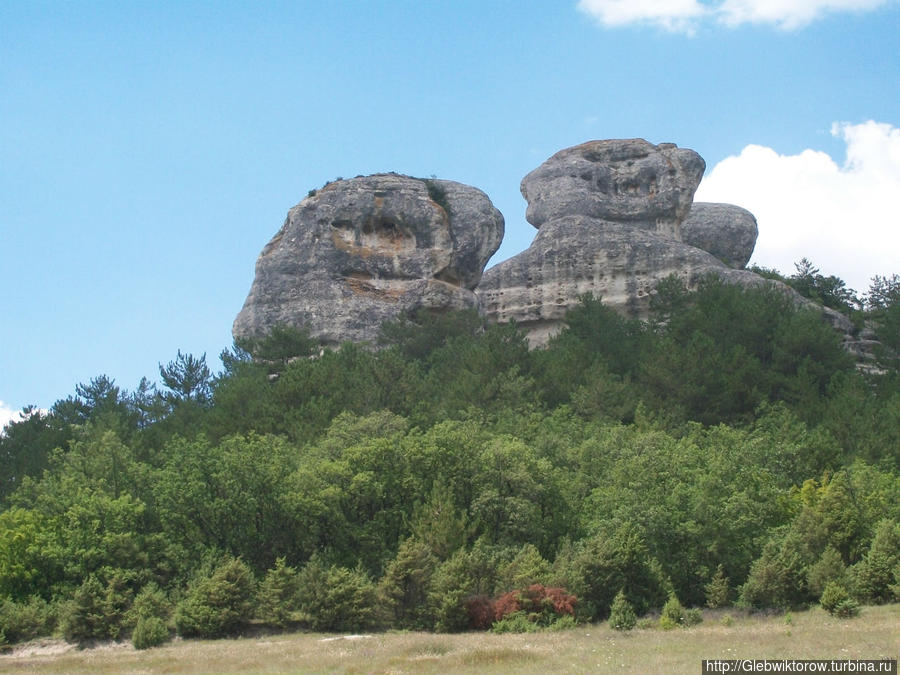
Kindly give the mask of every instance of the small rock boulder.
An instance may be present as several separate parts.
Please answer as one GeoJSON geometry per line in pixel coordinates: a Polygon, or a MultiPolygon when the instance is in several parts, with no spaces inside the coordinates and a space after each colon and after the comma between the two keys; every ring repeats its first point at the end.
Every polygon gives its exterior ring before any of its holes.
{"type": "Polygon", "coordinates": [[[752,213],[740,207],[729,204],[695,202],[681,226],[682,242],[706,251],[734,269],[743,269],[752,255],[758,234],[757,222],[752,213]]]}
{"type": "Polygon", "coordinates": [[[503,217],[481,190],[452,181],[419,179],[395,174],[380,174],[333,182],[312,194],[290,210],[284,225],[260,253],[252,288],[232,327],[235,338],[265,336],[276,324],[304,328],[321,343],[333,346],[345,341],[375,341],[383,321],[424,308],[437,311],[477,307],[478,300],[473,291],[480,280],[485,264],[501,243],[504,229],[503,217]]]}

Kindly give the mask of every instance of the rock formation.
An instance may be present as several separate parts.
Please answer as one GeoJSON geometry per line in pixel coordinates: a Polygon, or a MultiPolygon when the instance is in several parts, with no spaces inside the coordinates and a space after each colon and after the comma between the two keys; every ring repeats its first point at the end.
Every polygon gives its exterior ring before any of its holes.
{"type": "MultiPolygon", "coordinates": [[[[769,282],[742,268],[752,251],[756,235],[755,219],[747,211],[728,205],[698,205],[690,219],[692,199],[706,165],[697,153],[668,144],[652,145],[642,139],[593,141],[558,152],[522,180],[521,191],[528,203],[526,219],[540,230],[528,250],[487,270],[477,290],[486,319],[495,322],[516,321],[527,333],[531,345],[542,345],[561,328],[565,313],[584,293],[602,297],[605,304],[629,315],[646,319],[653,290],[660,280],[675,273],[692,289],[708,273],[715,273],[728,282],[746,285],[761,285],[769,282]],[[682,230],[687,217],[687,232],[682,230]]],[[[845,333],[850,332],[849,320],[835,312],[826,311],[829,320],[845,333]]],[[[784,287],[800,304],[807,301],[784,287]]]]}
{"type": "Polygon", "coordinates": [[[729,204],[695,202],[681,226],[681,237],[683,242],[710,253],[730,267],[737,269],[743,269],[751,257],[758,233],[756,219],[750,212],[740,207],[729,204]]]}
{"type": "Polygon", "coordinates": [[[308,329],[311,336],[330,346],[346,341],[375,341],[382,321],[423,308],[437,310],[475,308],[479,302],[473,291],[480,281],[485,264],[501,243],[504,229],[503,217],[484,193],[475,188],[447,180],[423,180],[395,174],[381,174],[333,182],[307,197],[289,211],[284,225],[260,253],[251,290],[232,327],[235,338],[263,336],[278,324],[308,329]]]}

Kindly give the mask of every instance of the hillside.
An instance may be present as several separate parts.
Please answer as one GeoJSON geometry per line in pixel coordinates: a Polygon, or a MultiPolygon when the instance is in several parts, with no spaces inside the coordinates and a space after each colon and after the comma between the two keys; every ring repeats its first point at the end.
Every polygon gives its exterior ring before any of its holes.
{"type": "Polygon", "coordinates": [[[896,344],[896,279],[873,289],[860,315],[885,344],[876,368],[861,372],[819,312],[799,307],[774,289],[734,287],[710,276],[690,293],[674,277],[658,287],[651,322],[626,318],[588,297],[566,315],[566,328],[543,349],[531,350],[515,324],[487,325],[473,312],[421,316],[385,324],[378,351],[348,344],[327,352],[297,330],[278,329],[266,339],[243,341],[222,355],[226,370],[212,376],[203,357],[182,354],[160,369],[161,389],[146,380],[129,393],[100,375],[50,410],[9,426],[2,438],[3,510],[0,514],[0,615],[7,642],[58,631],[73,641],[147,635],[217,636],[242,632],[250,621],[323,630],[366,630],[386,627],[449,631],[485,626],[504,616],[543,623],[604,620],[620,589],[639,617],[677,596],[684,606],[801,607],[816,603],[830,582],[853,604],[896,601],[900,552],[900,370],[887,345],[896,344]]]}

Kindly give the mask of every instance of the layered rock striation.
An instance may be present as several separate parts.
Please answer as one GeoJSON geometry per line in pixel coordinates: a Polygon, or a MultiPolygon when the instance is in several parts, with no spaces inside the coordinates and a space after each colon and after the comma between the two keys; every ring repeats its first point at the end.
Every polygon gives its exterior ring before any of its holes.
{"type": "MultiPolygon", "coordinates": [[[[640,139],[593,141],[560,151],[524,178],[520,188],[528,204],[526,219],[539,230],[529,249],[487,270],[477,290],[486,319],[493,322],[515,321],[525,330],[532,346],[540,346],[561,329],[565,314],[585,293],[603,298],[604,303],[628,315],[647,319],[651,296],[658,281],[674,273],[693,289],[706,274],[714,273],[730,283],[753,286],[771,283],[744,269],[755,245],[756,223],[751,213],[729,204],[691,204],[706,164],[697,153],[671,144],[654,145],[640,139]]],[[[846,334],[851,328],[846,318],[835,312],[826,312],[830,321],[846,334]]],[[[807,302],[789,288],[783,287],[799,303],[807,302]]]]}
{"type": "Polygon", "coordinates": [[[478,299],[473,291],[481,279],[484,266],[500,244],[504,229],[503,217],[481,190],[448,180],[424,180],[396,174],[379,174],[334,182],[313,193],[289,211],[285,223],[260,254],[252,287],[232,329],[236,338],[265,336],[276,324],[302,328],[325,345],[376,340],[382,322],[421,309],[439,311],[477,307],[478,299]]]}

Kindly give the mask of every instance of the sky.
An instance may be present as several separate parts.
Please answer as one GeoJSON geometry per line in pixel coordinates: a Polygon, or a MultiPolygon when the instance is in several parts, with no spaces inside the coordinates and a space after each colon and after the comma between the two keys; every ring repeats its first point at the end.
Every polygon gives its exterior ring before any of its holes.
{"type": "Polygon", "coordinates": [[[0,5],[0,298],[0,426],[28,404],[44,408],[74,393],[76,384],[104,374],[129,391],[181,352],[204,355],[214,371],[222,367],[217,355],[232,344],[231,325],[251,286],[256,256],[281,225],[288,209],[330,179],[387,171],[457,180],[483,189],[506,218],[506,236],[491,265],[526,249],[536,232],[525,220],[519,180],[557,151],[591,139],[638,137],[695,149],[708,162],[697,200],[735,202],[757,215],[760,234],[752,262],[788,273],[802,256],[864,293],[872,276],[900,273],[900,5],[897,0],[522,0],[217,2],[4,0],[0,5]]]}

